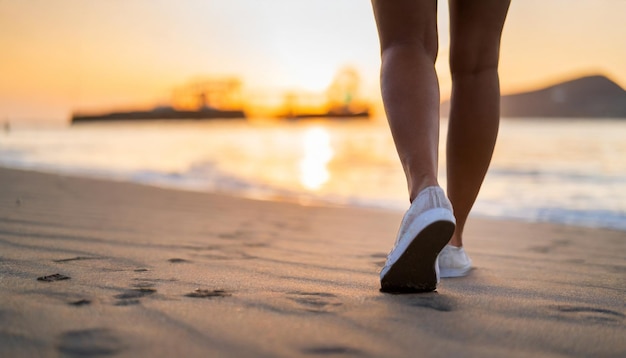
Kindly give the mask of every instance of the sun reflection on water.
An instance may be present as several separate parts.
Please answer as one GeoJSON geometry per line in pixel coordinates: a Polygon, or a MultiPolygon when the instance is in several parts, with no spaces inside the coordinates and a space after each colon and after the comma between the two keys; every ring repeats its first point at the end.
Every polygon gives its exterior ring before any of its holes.
{"type": "Polygon", "coordinates": [[[299,163],[300,173],[300,182],[306,188],[312,190],[317,190],[331,178],[327,166],[334,154],[330,141],[330,135],[326,129],[318,127],[308,129],[304,134],[303,139],[303,156],[299,163]]]}

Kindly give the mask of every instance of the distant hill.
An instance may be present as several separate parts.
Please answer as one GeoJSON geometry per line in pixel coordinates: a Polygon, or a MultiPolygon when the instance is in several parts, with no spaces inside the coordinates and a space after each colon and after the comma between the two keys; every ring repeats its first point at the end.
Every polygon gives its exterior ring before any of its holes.
{"type": "MultiPolygon", "coordinates": [[[[501,117],[549,117],[580,118],[584,117],[591,118],[626,118],[626,91],[617,84],[604,76],[594,75],[575,79],[533,91],[501,96],[501,117]]],[[[447,115],[449,111],[449,102],[447,101],[442,104],[442,114],[447,115]]]]}

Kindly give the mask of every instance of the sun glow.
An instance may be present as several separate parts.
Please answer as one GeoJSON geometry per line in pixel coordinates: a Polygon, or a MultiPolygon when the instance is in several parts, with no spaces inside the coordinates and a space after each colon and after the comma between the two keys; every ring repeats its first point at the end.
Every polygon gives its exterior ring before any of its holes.
{"type": "Polygon", "coordinates": [[[305,132],[303,140],[303,146],[304,154],[300,164],[300,180],[302,185],[306,188],[312,190],[316,190],[329,180],[330,176],[327,166],[334,154],[330,141],[330,134],[323,128],[316,127],[310,129],[305,132]]]}
{"type": "MultiPolygon", "coordinates": [[[[293,112],[306,114],[324,112],[323,106],[310,104],[309,94],[319,95],[323,101],[333,83],[333,74],[343,66],[350,65],[361,73],[361,98],[381,107],[379,83],[380,49],[372,8],[368,1],[348,0],[328,2],[273,0],[267,2],[250,0],[206,1],[187,0],[176,2],[142,0],[126,1],[0,1],[0,46],[3,52],[0,61],[0,120],[64,119],[75,110],[139,109],[170,105],[193,109],[200,101],[194,96],[190,102],[170,103],[172,91],[184,82],[197,77],[237,77],[241,82],[242,104],[247,115],[261,117],[281,116],[288,112],[284,107],[286,91],[297,94],[293,112]]],[[[503,94],[535,89],[560,80],[591,73],[604,73],[621,86],[626,87],[626,46],[619,46],[626,34],[622,16],[626,11],[626,1],[603,0],[513,1],[503,33],[499,72],[503,94]]],[[[449,69],[448,3],[440,1],[438,18],[440,39],[437,66],[442,99],[448,99],[451,88],[449,69]]],[[[234,107],[240,102],[229,99],[224,105],[234,107]]],[[[350,83],[340,82],[344,89],[350,89],[350,83]]],[[[352,105],[360,101],[353,97],[352,105]]]]}

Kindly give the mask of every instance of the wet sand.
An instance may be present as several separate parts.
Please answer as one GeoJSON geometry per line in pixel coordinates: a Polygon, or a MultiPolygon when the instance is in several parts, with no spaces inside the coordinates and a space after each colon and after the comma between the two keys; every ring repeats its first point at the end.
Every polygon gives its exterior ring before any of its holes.
{"type": "Polygon", "coordinates": [[[463,356],[474,357],[583,356],[622,357],[626,355],[626,232],[555,225],[473,219],[467,228],[466,247],[476,267],[467,278],[444,279],[435,293],[392,295],[379,292],[378,273],[393,242],[402,213],[363,209],[318,207],[161,189],[131,184],[0,169],[0,357],[56,356],[305,357],[370,357],[463,356]]]}

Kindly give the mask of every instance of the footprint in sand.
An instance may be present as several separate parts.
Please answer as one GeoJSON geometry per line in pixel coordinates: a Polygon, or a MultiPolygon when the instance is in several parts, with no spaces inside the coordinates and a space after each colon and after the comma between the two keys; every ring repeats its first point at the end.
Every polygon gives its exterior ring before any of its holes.
{"type": "Polygon", "coordinates": [[[70,277],[58,273],[50,275],[44,276],[42,276],[37,278],[38,281],[47,282],[52,282],[57,281],[66,280],[70,279],[70,277]]]}
{"type": "Polygon", "coordinates": [[[91,357],[115,355],[124,350],[126,345],[113,331],[103,328],[68,331],[60,336],[59,342],[57,349],[62,356],[77,357],[91,357]]]}
{"type": "Polygon", "coordinates": [[[193,292],[185,294],[186,297],[197,298],[206,298],[223,297],[227,297],[232,296],[232,294],[224,290],[219,289],[217,290],[198,289],[200,288],[193,290],[193,292]]]}
{"type": "Polygon", "coordinates": [[[145,287],[139,287],[139,288],[127,290],[122,293],[118,294],[113,297],[119,300],[113,304],[119,306],[125,306],[139,304],[140,300],[139,299],[149,295],[151,295],[157,292],[157,290],[153,288],[145,287]]]}
{"type": "Polygon", "coordinates": [[[127,290],[120,294],[114,296],[115,298],[120,299],[131,299],[142,298],[142,297],[156,293],[156,289],[150,288],[141,287],[136,289],[127,290]]]}
{"type": "Polygon", "coordinates": [[[69,302],[68,303],[69,305],[78,306],[83,306],[91,304],[91,300],[85,299],[80,299],[80,300],[69,302]]]}
{"type": "Polygon", "coordinates": [[[294,292],[287,292],[288,299],[300,305],[302,309],[308,312],[321,313],[330,313],[333,309],[342,305],[334,294],[321,292],[308,292],[296,291],[294,292]]]}
{"type": "Polygon", "coordinates": [[[305,348],[301,350],[302,353],[308,355],[353,355],[362,356],[363,352],[357,349],[349,347],[337,345],[338,346],[323,346],[311,347],[305,348]]]}

